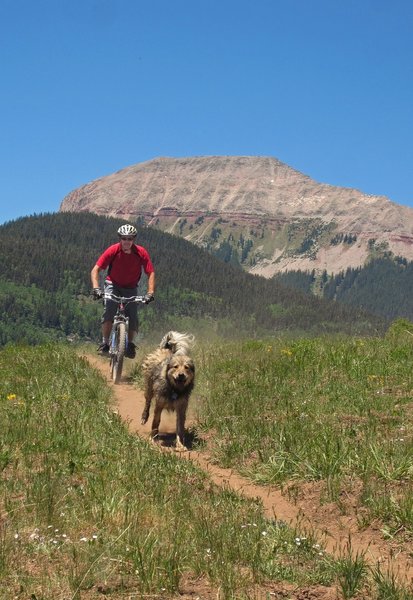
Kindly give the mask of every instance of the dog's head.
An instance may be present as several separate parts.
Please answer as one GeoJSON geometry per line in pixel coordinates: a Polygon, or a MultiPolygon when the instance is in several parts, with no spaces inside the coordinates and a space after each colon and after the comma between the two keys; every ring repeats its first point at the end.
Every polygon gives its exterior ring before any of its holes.
{"type": "Polygon", "coordinates": [[[174,389],[184,391],[193,386],[195,373],[195,366],[193,361],[190,357],[183,355],[173,355],[168,362],[166,375],[170,384],[174,389]]]}

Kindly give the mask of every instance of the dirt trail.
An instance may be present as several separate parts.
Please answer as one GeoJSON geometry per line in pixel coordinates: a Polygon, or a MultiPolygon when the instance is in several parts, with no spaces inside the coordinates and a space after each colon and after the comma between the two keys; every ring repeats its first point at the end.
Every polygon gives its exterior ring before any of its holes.
{"type": "MultiPolygon", "coordinates": [[[[346,510],[345,516],[340,512],[335,503],[320,503],[320,484],[309,484],[302,486],[293,503],[277,489],[269,486],[256,486],[230,469],[221,468],[212,463],[207,452],[191,451],[176,454],[183,459],[191,460],[208,473],[212,481],[218,485],[230,488],[246,497],[261,500],[267,518],[280,520],[297,527],[302,536],[311,531],[324,546],[328,553],[337,556],[345,553],[350,534],[352,554],[363,553],[372,566],[380,563],[383,574],[390,568],[404,584],[408,583],[413,585],[413,555],[411,547],[401,545],[383,540],[379,528],[372,526],[360,531],[357,525],[357,514],[351,497],[345,498],[346,510]]],[[[86,355],[87,360],[102,373],[113,392],[118,413],[128,424],[131,431],[149,439],[151,417],[146,425],[141,425],[140,418],[144,405],[143,392],[135,387],[125,375],[117,386],[111,381],[107,359],[86,355]]],[[[163,412],[160,428],[160,435],[164,445],[168,447],[174,439],[175,425],[175,417],[163,412]]],[[[188,418],[187,425],[191,424],[188,418]]]]}

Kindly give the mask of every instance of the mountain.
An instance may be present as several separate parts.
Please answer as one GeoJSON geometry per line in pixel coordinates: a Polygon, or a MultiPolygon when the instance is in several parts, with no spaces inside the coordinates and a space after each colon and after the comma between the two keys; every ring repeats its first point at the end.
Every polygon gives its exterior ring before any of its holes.
{"type": "Polygon", "coordinates": [[[312,270],[336,273],[348,268],[362,266],[371,258],[391,253],[413,260],[413,209],[395,204],[385,197],[365,194],[358,190],[319,183],[274,158],[241,156],[213,156],[185,158],[158,158],[131,166],[75,189],[64,198],[60,207],[61,212],[87,212],[116,217],[151,226],[184,238],[206,249],[225,261],[242,266],[245,270],[268,277],[280,272],[295,270],[312,270]]]}

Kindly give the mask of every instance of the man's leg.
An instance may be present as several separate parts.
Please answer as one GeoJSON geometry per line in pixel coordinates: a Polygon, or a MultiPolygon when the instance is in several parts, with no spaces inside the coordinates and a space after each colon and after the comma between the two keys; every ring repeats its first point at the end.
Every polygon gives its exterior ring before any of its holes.
{"type": "MultiPolygon", "coordinates": [[[[129,318],[128,341],[132,343],[138,331],[138,318],[137,314],[138,310],[137,304],[135,302],[127,304],[126,313],[129,318]]],[[[122,289],[122,294],[127,297],[129,297],[137,295],[137,287],[132,289],[122,289]]]]}
{"type": "MultiPolygon", "coordinates": [[[[136,347],[134,342],[135,336],[138,330],[138,319],[137,314],[138,308],[136,303],[128,303],[126,310],[129,318],[128,341],[128,346],[126,354],[127,358],[135,358],[136,354],[136,347]]],[[[137,288],[132,290],[127,290],[125,294],[127,296],[135,296],[137,293],[137,288]]]]}
{"type": "Polygon", "coordinates": [[[102,337],[105,341],[109,342],[110,335],[112,327],[112,322],[110,321],[105,321],[102,325],[102,337]]]}
{"type": "MultiPolygon", "coordinates": [[[[117,303],[110,300],[106,299],[104,303],[104,312],[102,316],[102,341],[98,348],[98,352],[105,354],[109,352],[110,338],[113,321],[117,308],[117,303]]],[[[113,285],[109,282],[105,281],[104,288],[105,294],[109,294],[113,292],[113,285]]]]}

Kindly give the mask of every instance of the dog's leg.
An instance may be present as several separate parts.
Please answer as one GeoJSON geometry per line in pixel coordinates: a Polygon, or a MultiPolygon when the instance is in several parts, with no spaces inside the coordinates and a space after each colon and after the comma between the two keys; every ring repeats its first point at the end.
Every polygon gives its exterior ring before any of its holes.
{"type": "Polygon", "coordinates": [[[148,421],[150,410],[151,398],[149,397],[150,398],[146,398],[145,406],[141,417],[141,424],[144,425],[148,421]]]}
{"type": "Polygon", "coordinates": [[[176,410],[176,451],[188,451],[184,443],[185,428],[185,424],[187,405],[187,401],[179,404],[176,410]]]}
{"type": "Polygon", "coordinates": [[[152,419],[151,436],[152,438],[156,438],[158,436],[159,430],[159,426],[161,418],[162,408],[161,409],[157,402],[155,405],[153,420],[152,419]]]}
{"type": "Polygon", "coordinates": [[[150,411],[150,407],[153,394],[153,388],[152,384],[148,382],[145,389],[145,404],[144,409],[142,413],[141,420],[141,424],[144,425],[148,420],[150,411]]]}

